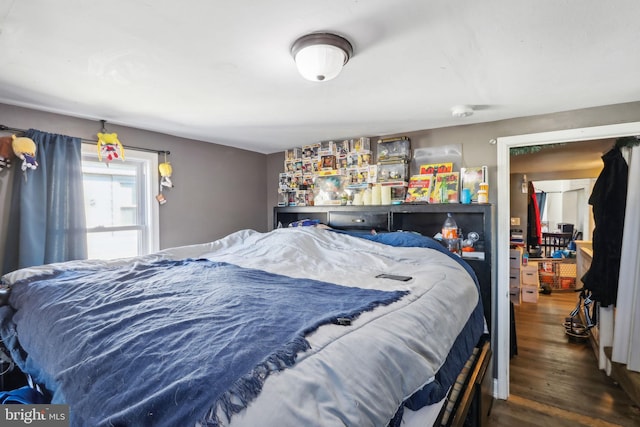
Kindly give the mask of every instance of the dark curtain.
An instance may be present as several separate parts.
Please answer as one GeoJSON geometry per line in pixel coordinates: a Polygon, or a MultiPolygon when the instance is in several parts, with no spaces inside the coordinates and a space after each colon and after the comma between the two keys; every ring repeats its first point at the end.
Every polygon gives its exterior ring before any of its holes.
{"type": "Polygon", "coordinates": [[[23,171],[17,167],[13,169],[13,185],[3,268],[3,273],[26,267],[78,259],[85,259],[87,255],[87,247],[81,155],[81,139],[48,133],[30,129],[23,135],[34,140],[37,148],[36,157],[38,164],[37,169],[23,171]]]}

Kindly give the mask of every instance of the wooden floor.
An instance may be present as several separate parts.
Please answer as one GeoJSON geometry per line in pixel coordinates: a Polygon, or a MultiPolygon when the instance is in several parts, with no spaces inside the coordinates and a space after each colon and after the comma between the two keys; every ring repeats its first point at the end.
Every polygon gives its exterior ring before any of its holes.
{"type": "Polygon", "coordinates": [[[516,329],[518,353],[510,361],[510,396],[508,400],[495,400],[489,420],[489,426],[572,426],[640,426],[640,408],[634,405],[622,389],[597,367],[597,361],[589,343],[577,343],[568,341],[562,324],[576,304],[578,296],[574,293],[556,293],[549,295],[540,294],[538,303],[523,303],[515,307],[516,329]]]}

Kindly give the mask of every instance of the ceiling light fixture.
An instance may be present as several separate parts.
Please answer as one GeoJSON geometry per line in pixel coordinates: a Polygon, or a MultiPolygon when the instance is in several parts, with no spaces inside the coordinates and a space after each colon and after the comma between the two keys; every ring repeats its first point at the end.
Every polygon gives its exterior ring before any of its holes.
{"type": "Polygon", "coordinates": [[[462,118],[467,117],[472,115],[474,111],[473,107],[469,105],[457,105],[451,108],[451,110],[453,117],[460,118],[462,118]]]}
{"type": "Polygon", "coordinates": [[[327,81],[336,77],[341,71],[343,67],[349,60],[353,54],[353,48],[349,41],[342,37],[331,33],[313,33],[301,37],[294,42],[291,48],[291,53],[296,63],[299,73],[306,79],[312,81],[327,81]]]}

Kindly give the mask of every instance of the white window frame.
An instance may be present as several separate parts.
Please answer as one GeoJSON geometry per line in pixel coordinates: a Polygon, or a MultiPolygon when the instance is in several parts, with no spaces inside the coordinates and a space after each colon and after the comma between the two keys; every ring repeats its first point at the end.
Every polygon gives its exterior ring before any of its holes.
{"type": "MultiPolygon", "coordinates": [[[[103,226],[87,228],[87,232],[106,232],[136,230],[142,231],[137,250],[139,256],[159,251],[159,204],[155,197],[159,193],[158,156],[157,152],[149,152],[128,148],[124,152],[125,161],[139,161],[138,175],[142,180],[137,189],[138,198],[137,202],[139,207],[138,212],[137,225],[125,226],[103,226]]],[[[97,161],[98,155],[96,144],[82,143],[82,159],[89,158],[97,161]]],[[[119,162],[122,160],[118,159],[112,161],[119,162]]]]}

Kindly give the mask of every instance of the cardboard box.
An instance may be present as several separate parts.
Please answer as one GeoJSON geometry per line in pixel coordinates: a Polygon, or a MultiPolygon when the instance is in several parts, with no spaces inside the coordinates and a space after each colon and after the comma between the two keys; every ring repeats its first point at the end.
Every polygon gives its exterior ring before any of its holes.
{"type": "Polygon", "coordinates": [[[521,295],[521,291],[520,287],[514,287],[510,288],[510,300],[514,305],[518,305],[520,304],[522,300],[521,295]]]}
{"type": "Polygon", "coordinates": [[[510,287],[512,288],[517,287],[519,288],[521,284],[521,278],[520,269],[512,269],[514,268],[510,269],[509,277],[510,287]]]}
{"type": "Polygon", "coordinates": [[[511,270],[512,269],[519,269],[521,265],[522,255],[523,253],[522,248],[517,248],[515,249],[510,249],[509,261],[511,270]]]}
{"type": "Polygon", "coordinates": [[[522,302],[533,303],[538,303],[539,290],[538,286],[523,285],[521,288],[521,292],[522,302]]]}
{"type": "Polygon", "coordinates": [[[528,265],[521,267],[521,281],[523,285],[539,286],[538,266],[538,262],[529,262],[528,265]]]}

